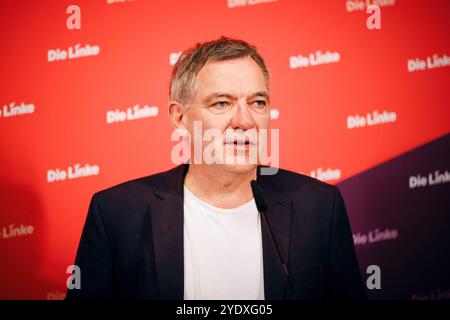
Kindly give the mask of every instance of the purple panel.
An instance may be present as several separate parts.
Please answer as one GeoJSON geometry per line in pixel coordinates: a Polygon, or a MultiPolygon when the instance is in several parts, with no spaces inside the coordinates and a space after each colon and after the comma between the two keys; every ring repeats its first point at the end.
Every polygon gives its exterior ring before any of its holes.
{"type": "Polygon", "coordinates": [[[366,268],[370,265],[378,265],[381,270],[381,289],[368,290],[369,298],[374,299],[450,299],[450,134],[449,134],[346,180],[338,184],[346,202],[352,227],[358,257],[364,279],[367,279],[366,268]]]}

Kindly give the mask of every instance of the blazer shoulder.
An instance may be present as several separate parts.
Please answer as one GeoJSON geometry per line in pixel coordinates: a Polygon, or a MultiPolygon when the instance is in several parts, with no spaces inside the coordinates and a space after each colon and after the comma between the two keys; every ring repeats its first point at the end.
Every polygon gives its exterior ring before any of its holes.
{"type": "Polygon", "coordinates": [[[284,169],[279,169],[278,173],[276,174],[274,178],[277,184],[287,192],[291,192],[296,194],[300,192],[305,192],[313,194],[319,197],[322,195],[327,197],[330,193],[335,194],[337,187],[333,185],[327,183],[301,173],[299,173],[284,169]]]}
{"type": "Polygon", "coordinates": [[[126,181],[98,191],[93,195],[93,199],[97,200],[102,204],[112,208],[120,208],[125,206],[130,207],[130,205],[135,205],[141,203],[147,204],[154,191],[158,189],[169,177],[173,169],[165,171],[126,181]]]}
{"type": "Polygon", "coordinates": [[[341,214],[346,215],[344,203],[338,187],[308,176],[286,170],[279,170],[279,183],[284,185],[280,191],[286,198],[291,199],[295,214],[303,218],[298,221],[315,221],[311,226],[316,223],[324,239],[324,243],[327,243],[327,237],[330,231],[330,227],[337,211],[341,214]]]}

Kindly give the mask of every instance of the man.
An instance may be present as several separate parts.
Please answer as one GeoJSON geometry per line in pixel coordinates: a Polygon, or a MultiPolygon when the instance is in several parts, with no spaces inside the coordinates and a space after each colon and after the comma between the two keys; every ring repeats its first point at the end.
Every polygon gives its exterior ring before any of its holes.
{"type": "MultiPolygon", "coordinates": [[[[203,161],[203,154],[191,156],[189,162],[168,171],[124,183],[97,193],[93,196],[77,254],[76,263],[81,269],[81,289],[70,289],[66,298],[218,299],[364,299],[365,293],[355,253],[351,231],[342,197],[337,188],[306,176],[280,169],[275,175],[263,175],[257,161],[250,161],[250,148],[263,143],[244,133],[252,131],[258,132],[268,128],[270,117],[269,73],[263,60],[254,47],[243,41],[223,37],[217,40],[199,44],[182,55],[173,69],[170,88],[169,116],[174,127],[189,132],[189,145],[194,155],[195,140],[201,138],[195,130],[196,123],[200,123],[203,130],[214,130],[223,133],[223,138],[212,153],[215,159],[225,156],[236,161],[203,161]],[[251,186],[252,179],[258,182],[268,209],[263,213],[258,212],[251,186]]],[[[206,149],[206,142],[201,139],[202,150],[206,149]]]]}

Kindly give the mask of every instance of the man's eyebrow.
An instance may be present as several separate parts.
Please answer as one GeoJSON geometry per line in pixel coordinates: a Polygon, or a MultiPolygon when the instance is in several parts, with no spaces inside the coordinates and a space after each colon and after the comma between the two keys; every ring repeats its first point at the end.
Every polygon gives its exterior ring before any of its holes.
{"type": "Polygon", "coordinates": [[[260,92],[256,92],[250,95],[249,98],[259,97],[263,97],[267,99],[267,101],[271,101],[270,100],[269,94],[265,91],[258,91],[260,92]]]}
{"type": "Polygon", "coordinates": [[[227,98],[231,100],[237,99],[236,98],[236,97],[230,94],[224,93],[214,93],[205,97],[204,101],[209,101],[216,98],[227,98]]]}
{"type": "MultiPolygon", "coordinates": [[[[238,98],[232,94],[216,92],[205,97],[204,101],[209,101],[213,99],[220,98],[227,98],[231,100],[235,100],[238,98]]],[[[249,99],[257,97],[263,97],[267,99],[268,101],[270,100],[269,95],[266,91],[259,91],[252,94],[248,97],[249,99]]]]}

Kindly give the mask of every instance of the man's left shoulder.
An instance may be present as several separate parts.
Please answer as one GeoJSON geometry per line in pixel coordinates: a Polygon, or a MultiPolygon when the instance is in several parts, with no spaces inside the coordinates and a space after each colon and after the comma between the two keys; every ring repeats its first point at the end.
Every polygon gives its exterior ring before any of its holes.
{"type": "Polygon", "coordinates": [[[284,199],[285,202],[291,203],[295,213],[304,217],[309,217],[318,221],[324,221],[326,226],[332,218],[336,208],[344,208],[343,200],[339,190],[337,187],[304,174],[282,169],[278,169],[278,173],[271,177],[266,176],[266,179],[272,180],[277,187],[280,199],[284,199]]]}
{"type": "Polygon", "coordinates": [[[304,174],[284,169],[278,169],[278,171],[275,175],[271,176],[266,176],[265,175],[266,179],[273,180],[273,183],[283,192],[287,194],[292,194],[305,193],[310,194],[319,197],[329,197],[330,195],[334,195],[337,191],[337,187],[304,174]]]}

